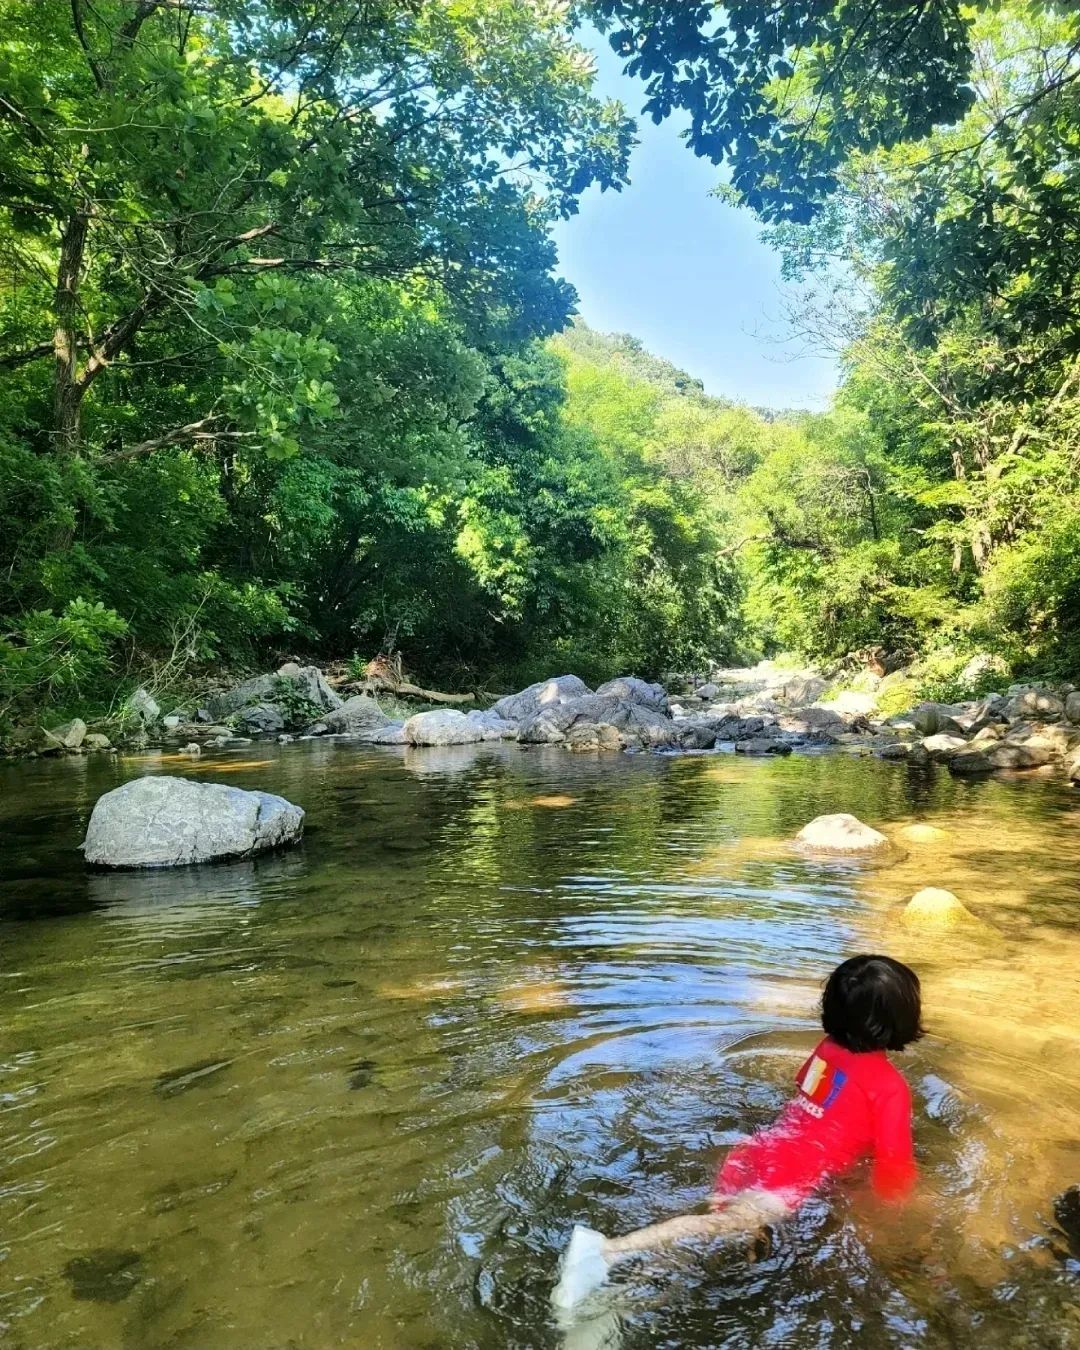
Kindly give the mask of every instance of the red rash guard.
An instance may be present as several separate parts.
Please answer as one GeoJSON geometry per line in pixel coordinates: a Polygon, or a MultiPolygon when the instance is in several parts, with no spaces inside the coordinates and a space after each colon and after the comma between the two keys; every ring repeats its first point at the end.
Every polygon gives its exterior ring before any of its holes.
{"type": "Polygon", "coordinates": [[[866,1155],[872,1157],[872,1185],[881,1199],[902,1199],[910,1190],[915,1174],[911,1124],[911,1098],[907,1082],[882,1051],[853,1053],[826,1037],[796,1074],[798,1092],[773,1125],[732,1149],[718,1173],[716,1191],[727,1195],[746,1189],[763,1189],[780,1195],[794,1205],[803,1202],[826,1178],[846,1172],[866,1155]]]}

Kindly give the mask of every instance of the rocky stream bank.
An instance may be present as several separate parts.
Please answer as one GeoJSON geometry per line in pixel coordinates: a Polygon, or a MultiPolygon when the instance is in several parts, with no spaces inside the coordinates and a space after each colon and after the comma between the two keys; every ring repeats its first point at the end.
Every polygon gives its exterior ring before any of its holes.
{"type": "Polygon", "coordinates": [[[627,675],[591,689],[577,675],[559,675],[497,700],[487,709],[435,708],[412,712],[368,687],[331,682],[319,668],[293,663],[207,695],[200,701],[166,710],[144,689],[129,699],[127,721],[106,731],[76,718],[57,726],[42,727],[37,741],[22,748],[30,753],[59,755],[161,746],[196,758],[205,751],[238,748],[258,739],[286,740],[328,737],[365,744],[443,746],[505,739],[528,745],[558,745],[574,752],[698,752],[724,750],[746,755],[785,755],[794,751],[831,749],[915,764],[941,763],[958,776],[1037,770],[1060,772],[1080,783],[1080,691],[1067,684],[1019,684],[984,697],[955,703],[922,702],[900,714],[882,716],[872,679],[859,689],[836,687],[814,670],[792,671],[765,661],[752,668],[715,670],[706,681],[672,676],[661,685],[627,675]]]}

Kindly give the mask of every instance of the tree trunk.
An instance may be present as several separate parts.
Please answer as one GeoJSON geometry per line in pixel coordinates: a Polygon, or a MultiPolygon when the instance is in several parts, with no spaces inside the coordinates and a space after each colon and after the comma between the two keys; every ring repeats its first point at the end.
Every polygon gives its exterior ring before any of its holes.
{"type": "Polygon", "coordinates": [[[78,354],[77,325],[79,312],[78,293],[88,227],[88,215],[78,210],[70,218],[63,232],[54,304],[55,323],[53,341],[55,365],[54,414],[54,445],[58,453],[67,457],[78,452],[80,439],[80,414],[83,391],[78,380],[78,354]]]}

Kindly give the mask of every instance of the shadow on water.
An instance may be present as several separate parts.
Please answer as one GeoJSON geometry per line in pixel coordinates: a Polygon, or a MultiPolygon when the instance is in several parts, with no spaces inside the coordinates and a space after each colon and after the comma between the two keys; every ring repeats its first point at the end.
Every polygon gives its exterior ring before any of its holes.
{"type": "Polygon", "coordinates": [[[586,757],[499,744],[417,751],[313,742],[184,763],[153,755],[0,765],[0,1340],[27,1350],[158,1346],[178,1350],[270,1350],[600,1347],[1064,1346],[1078,1343],[1076,1258],[1052,1208],[1053,1196],[1080,1178],[1080,1096],[1073,1080],[1080,1039],[1080,938],[1074,880],[1080,857],[1077,799],[1053,782],[960,783],[945,774],[832,755],[749,762],[729,755],[586,757]],[[591,1322],[560,1331],[547,1305],[556,1258],[574,1221],[616,1232],[704,1202],[723,1150],[774,1115],[814,1034],[819,981],[842,955],[883,945],[922,970],[932,1034],[904,1058],[916,1099],[923,1191],[910,1211],[878,1212],[855,1176],[765,1240],[626,1268],[591,1322]],[[308,810],[306,845],[290,854],[174,872],[87,874],[76,850],[97,795],[144,772],[178,773],[278,791],[308,810]],[[812,815],[849,809],[903,842],[889,867],[803,857],[788,842],[812,815]],[[897,922],[898,906],[921,885],[948,886],[993,930],[991,943],[914,933],[897,922]]]}

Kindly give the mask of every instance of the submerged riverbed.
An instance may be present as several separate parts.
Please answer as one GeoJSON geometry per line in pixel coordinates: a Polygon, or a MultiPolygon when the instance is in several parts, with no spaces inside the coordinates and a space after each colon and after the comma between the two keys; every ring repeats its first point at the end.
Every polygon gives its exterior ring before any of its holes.
{"type": "Polygon", "coordinates": [[[316,743],[262,747],[195,763],[164,755],[0,765],[0,1344],[25,1350],[329,1350],[531,1350],[565,1344],[547,1309],[557,1254],[576,1220],[615,1232],[703,1203],[722,1150],[775,1113],[814,1034],[818,983],[844,954],[882,947],[921,970],[931,1035],[900,1060],[914,1087],[924,1193],[901,1217],[877,1212],[856,1178],[815,1202],[768,1244],[730,1246],[625,1271],[606,1315],[575,1343],[633,1347],[1062,1347],[1079,1344],[1078,1269],[1052,1225],[1051,1197],[1080,1178],[1080,798],[1060,782],[959,781],[944,773],[831,754],[754,761],[725,755],[588,757],[502,745],[408,751],[316,743]],[[96,796],[127,778],[159,770],[277,791],[308,810],[303,848],[255,862],[164,873],[86,874],[75,850],[96,796]],[[815,814],[848,810],[891,835],[919,820],[946,832],[891,864],[799,858],[786,842],[815,814]],[[999,940],[913,935],[895,921],[895,906],[922,885],[947,886],[1000,931],[999,940]]]}

